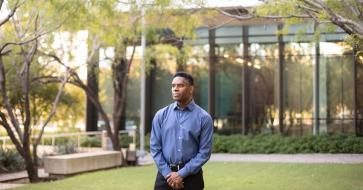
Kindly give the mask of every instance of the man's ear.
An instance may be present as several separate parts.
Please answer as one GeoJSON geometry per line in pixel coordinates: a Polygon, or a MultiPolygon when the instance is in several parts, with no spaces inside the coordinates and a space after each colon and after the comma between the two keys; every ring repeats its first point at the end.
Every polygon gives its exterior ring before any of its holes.
{"type": "Polygon", "coordinates": [[[191,87],[191,90],[190,91],[192,95],[194,91],[194,86],[193,85],[189,86],[191,87]]]}

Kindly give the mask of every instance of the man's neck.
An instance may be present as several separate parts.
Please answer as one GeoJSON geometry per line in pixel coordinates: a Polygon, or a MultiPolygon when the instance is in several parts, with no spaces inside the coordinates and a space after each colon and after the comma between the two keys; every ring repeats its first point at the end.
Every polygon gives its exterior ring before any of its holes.
{"type": "Polygon", "coordinates": [[[192,100],[192,98],[188,100],[183,102],[177,101],[177,104],[179,108],[184,109],[192,100]]]}

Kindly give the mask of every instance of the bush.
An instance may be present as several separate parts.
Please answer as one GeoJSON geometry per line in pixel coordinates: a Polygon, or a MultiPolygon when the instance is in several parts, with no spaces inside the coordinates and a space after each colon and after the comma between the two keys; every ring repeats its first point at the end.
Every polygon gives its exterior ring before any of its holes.
{"type": "MultiPolygon", "coordinates": [[[[77,138],[73,136],[74,137],[56,137],[55,140],[55,145],[58,145],[68,143],[70,141],[75,141],[77,138]]],[[[43,143],[44,141],[44,145],[52,145],[52,138],[44,138],[43,143]]]]}
{"type": "Polygon", "coordinates": [[[23,159],[17,151],[13,149],[4,149],[0,148],[0,173],[9,172],[19,171],[24,169],[25,167],[24,161],[23,159]]]}
{"type": "MultiPolygon", "coordinates": [[[[133,137],[126,134],[123,134],[119,135],[119,141],[122,148],[128,148],[129,146],[129,144],[133,143],[133,137]]],[[[146,134],[144,140],[144,149],[147,151],[151,150],[150,149],[150,134],[146,134]]],[[[136,147],[139,148],[140,146],[140,141],[138,133],[136,136],[136,147]]]]}
{"type": "Polygon", "coordinates": [[[120,134],[119,137],[119,141],[121,148],[128,148],[129,146],[129,144],[133,143],[133,138],[132,136],[128,136],[128,134],[120,134]]]}
{"type": "Polygon", "coordinates": [[[69,154],[76,153],[77,151],[77,144],[76,142],[71,140],[67,140],[67,141],[61,144],[58,144],[56,148],[56,150],[57,154],[61,154],[61,155],[65,154],[69,154]]]}
{"type": "Polygon", "coordinates": [[[82,138],[81,141],[81,146],[84,147],[99,147],[103,146],[101,144],[101,140],[98,138],[94,136],[88,137],[89,136],[82,138]]]}
{"type": "Polygon", "coordinates": [[[281,153],[344,153],[363,153],[363,137],[358,137],[346,135],[330,135],[310,136],[298,137],[290,136],[288,137],[279,135],[263,134],[252,136],[233,135],[229,136],[215,134],[213,142],[213,152],[218,153],[281,153]]]}

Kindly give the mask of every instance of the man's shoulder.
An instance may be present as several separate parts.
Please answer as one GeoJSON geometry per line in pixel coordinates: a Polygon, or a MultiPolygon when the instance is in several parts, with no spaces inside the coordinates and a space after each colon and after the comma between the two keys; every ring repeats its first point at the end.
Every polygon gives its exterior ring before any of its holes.
{"type": "Polygon", "coordinates": [[[156,112],[155,117],[158,116],[158,117],[161,116],[165,115],[173,106],[173,103],[170,104],[160,109],[156,112]]]}
{"type": "Polygon", "coordinates": [[[201,107],[199,105],[195,104],[195,109],[199,110],[198,111],[199,114],[200,112],[200,116],[204,118],[212,119],[212,118],[208,112],[201,107]]]}

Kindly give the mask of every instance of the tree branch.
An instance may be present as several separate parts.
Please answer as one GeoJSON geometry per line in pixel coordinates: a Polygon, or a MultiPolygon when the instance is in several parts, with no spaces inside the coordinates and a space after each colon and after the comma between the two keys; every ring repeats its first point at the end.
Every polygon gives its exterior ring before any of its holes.
{"type": "Polygon", "coordinates": [[[96,51],[99,51],[101,44],[98,39],[99,39],[98,35],[93,35],[92,38],[92,49],[89,56],[88,57],[86,61],[88,63],[92,62],[93,56],[97,53],[99,53],[96,51]]]}
{"type": "Polygon", "coordinates": [[[65,75],[63,79],[60,87],[59,88],[58,92],[54,101],[53,100],[52,108],[51,112],[46,120],[43,124],[41,128],[41,130],[39,136],[37,137],[35,145],[37,145],[39,144],[41,139],[44,132],[44,130],[47,125],[54,116],[55,115],[58,103],[59,103],[60,97],[62,93],[66,83],[68,81],[69,75],[69,70],[67,70],[65,75]]]}
{"type": "MultiPolygon", "coordinates": [[[[34,42],[34,45],[33,45],[28,53],[24,50],[23,46],[21,46],[21,48],[24,60],[23,66],[23,70],[21,72],[21,76],[23,85],[23,92],[25,100],[24,105],[25,116],[24,129],[24,146],[28,146],[30,138],[29,137],[31,133],[31,129],[30,125],[31,123],[30,102],[29,98],[30,86],[30,81],[29,77],[30,73],[30,69],[31,63],[36,52],[37,51],[38,43],[37,38],[34,42]]],[[[38,16],[36,16],[34,23],[34,29],[36,33],[38,28],[38,26],[37,28],[38,16]]]]}
{"type": "Polygon", "coordinates": [[[7,133],[11,140],[14,144],[19,153],[23,155],[21,156],[24,156],[24,152],[22,147],[21,145],[21,141],[18,141],[20,140],[16,138],[16,136],[12,130],[12,129],[6,118],[5,114],[0,111],[0,119],[1,117],[0,125],[2,125],[5,129],[7,132],[7,133]]]}
{"type": "Polygon", "coordinates": [[[0,51],[0,55],[4,55],[4,53],[3,52],[6,47],[12,45],[16,45],[20,46],[28,43],[38,39],[39,38],[47,34],[48,34],[54,30],[55,30],[60,27],[60,25],[50,30],[36,35],[32,38],[25,41],[19,42],[8,42],[1,46],[0,51]]]}
{"type": "Polygon", "coordinates": [[[127,74],[128,72],[129,74],[131,66],[133,62],[134,57],[136,49],[136,43],[134,43],[133,46],[133,48],[131,56],[128,62],[127,74]]]}
{"type": "MultiPolygon", "coordinates": [[[[21,2],[20,4],[20,0],[17,0],[14,6],[11,10],[9,14],[2,20],[0,22],[0,26],[4,25],[5,23],[9,21],[9,19],[13,17],[16,11],[22,4],[21,2]]],[[[1,3],[1,7],[3,3],[3,2],[2,0],[1,3]]]]}
{"type": "Polygon", "coordinates": [[[359,23],[352,21],[354,20],[348,19],[343,17],[337,13],[336,13],[324,2],[320,0],[316,0],[316,3],[320,5],[321,8],[326,12],[327,12],[330,17],[330,20],[335,24],[339,26],[349,34],[356,33],[362,40],[363,38],[363,26],[359,23]],[[344,25],[348,25],[349,27],[349,28],[346,26],[342,26],[344,25]]]}
{"type": "Polygon", "coordinates": [[[0,91],[2,98],[2,102],[10,118],[12,124],[18,135],[20,140],[22,141],[23,135],[20,128],[18,119],[15,116],[13,111],[12,110],[12,106],[9,100],[8,93],[7,95],[6,80],[6,75],[4,65],[2,60],[2,56],[0,53],[0,91]]]}

